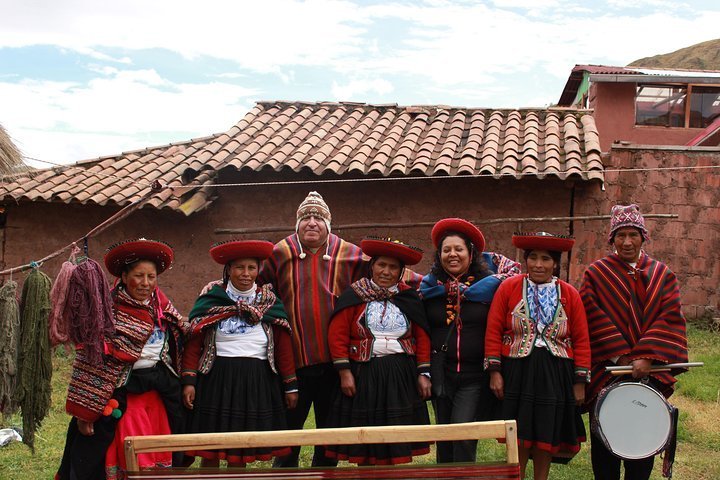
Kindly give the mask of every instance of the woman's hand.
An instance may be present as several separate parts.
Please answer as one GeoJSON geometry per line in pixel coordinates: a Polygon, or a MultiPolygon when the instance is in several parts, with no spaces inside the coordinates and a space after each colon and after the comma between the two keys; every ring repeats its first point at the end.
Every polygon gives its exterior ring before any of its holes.
{"type": "Polygon", "coordinates": [[[354,378],[350,369],[341,369],[340,372],[340,376],[341,390],[343,394],[349,397],[354,397],[356,390],[354,378]]]}
{"type": "Polygon", "coordinates": [[[490,378],[490,389],[499,400],[503,400],[504,396],[504,381],[502,375],[499,371],[492,371],[490,378]]]}
{"type": "Polygon", "coordinates": [[[632,378],[639,379],[647,377],[650,373],[650,369],[652,365],[652,361],[648,359],[636,359],[631,362],[632,366],[632,378]]]}
{"type": "Polygon", "coordinates": [[[186,408],[192,410],[194,406],[195,390],[195,386],[191,385],[185,385],[183,388],[183,392],[182,394],[183,398],[183,402],[186,408]]]}
{"type": "Polygon", "coordinates": [[[585,383],[575,383],[573,387],[573,391],[576,403],[576,405],[581,406],[585,401],[585,383]]]}
{"type": "Polygon", "coordinates": [[[85,436],[90,436],[94,435],[94,423],[90,422],[77,418],[77,423],[78,429],[81,434],[85,436]]]}
{"type": "Polygon", "coordinates": [[[418,383],[417,381],[418,392],[422,400],[427,400],[431,395],[431,388],[432,384],[430,378],[425,375],[418,375],[418,383]]]}
{"type": "Polygon", "coordinates": [[[286,407],[288,410],[292,410],[296,408],[298,400],[298,396],[299,396],[298,392],[286,392],[285,395],[285,399],[286,407]]]}

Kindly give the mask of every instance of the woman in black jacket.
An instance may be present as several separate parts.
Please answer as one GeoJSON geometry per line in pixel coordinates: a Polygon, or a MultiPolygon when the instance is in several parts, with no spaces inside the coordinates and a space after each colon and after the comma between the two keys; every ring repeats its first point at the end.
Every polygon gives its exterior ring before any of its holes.
{"type": "MultiPolygon", "coordinates": [[[[484,236],[476,226],[460,218],[449,218],[438,221],[432,229],[431,238],[437,250],[431,272],[423,278],[420,291],[424,301],[431,332],[433,372],[433,403],[437,424],[458,423],[491,419],[496,400],[489,388],[489,380],[484,368],[484,342],[488,311],[494,292],[503,280],[520,272],[518,264],[499,254],[483,251],[485,244],[484,236]]],[[[437,442],[437,462],[475,462],[477,441],[437,442]]]]}

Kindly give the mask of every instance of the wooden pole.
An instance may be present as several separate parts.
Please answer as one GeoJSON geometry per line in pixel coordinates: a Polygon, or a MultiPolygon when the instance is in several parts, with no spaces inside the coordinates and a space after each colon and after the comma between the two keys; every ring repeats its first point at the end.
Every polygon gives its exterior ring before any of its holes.
{"type": "Polygon", "coordinates": [[[448,441],[471,439],[505,438],[509,431],[516,439],[507,443],[515,446],[515,459],[517,464],[517,438],[515,432],[515,420],[505,421],[475,422],[454,424],[366,427],[250,432],[240,432],[139,436],[126,437],[125,443],[126,460],[130,471],[130,457],[141,453],[195,450],[203,450],[316,445],[391,443],[412,441],[417,442],[448,441]]]}
{"type": "Polygon", "coordinates": [[[511,464],[519,464],[519,455],[517,437],[517,426],[515,420],[507,420],[505,423],[505,434],[506,456],[506,463],[511,464]]]}
{"type": "MultiPolygon", "coordinates": [[[[586,216],[531,217],[503,218],[476,220],[469,220],[476,225],[485,225],[505,223],[550,222],[581,221],[607,220],[612,217],[609,215],[590,215],[586,216]]],[[[370,230],[380,228],[405,228],[430,227],[434,225],[436,221],[430,222],[390,223],[361,223],[338,225],[333,225],[333,231],[363,229],[370,230]]],[[[279,226],[236,228],[221,228],[215,229],[215,234],[247,234],[277,232],[293,232],[296,226],[292,226],[279,226]]],[[[678,214],[643,214],[644,218],[663,219],[671,219],[678,218],[678,214]]]]}
{"type": "Polygon", "coordinates": [[[143,438],[141,437],[126,437],[124,442],[125,458],[126,462],[127,470],[133,472],[139,471],[139,466],[138,457],[135,448],[135,443],[133,440],[137,438],[143,438]]]}

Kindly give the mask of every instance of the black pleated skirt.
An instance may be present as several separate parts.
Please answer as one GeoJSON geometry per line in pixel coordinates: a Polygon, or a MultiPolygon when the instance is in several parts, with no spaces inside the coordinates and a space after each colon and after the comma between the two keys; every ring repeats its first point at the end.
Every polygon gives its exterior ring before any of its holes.
{"type": "MultiPolygon", "coordinates": [[[[187,423],[187,433],[211,433],[282,430],[286,428],[285,406],[280,378],[271,369],[267,360],[243,357],[217,357],[208,375],[198,375],[194,405],[187,423]]],[[[269,460],[274,456],[283,456],[291,453],[288,447],[270,448],[214,450],[199,450],[187,452],[187,454],[210,459],[225,459],[240,465],[258,460],[269,460]]]]}
{"type": "MultiPolygon", "coordinates": [[[[426,425],[430,423],[426,402],[420,398],[417,389],[417,371],[414,357],[403,354],[395,354],[382,357],[376,357],[365,363],[352,363],[351,367],[355,378],[356,392],[355,397],[348,397],[338,391],[334,399],[329,418],[329,427],[336,427],[411,425],[426,425]]],[[[327,447],[327,456],[361,465],[385,465],[411,462],[413,456],[429,454],[429,444],[422,442],[411,443],[338,445],[327,447]]]]}
{"type": "Polygon", "coordinates": [[[566,463],[580,450],[580,444],[586,440],[586,433],[579,409],[576,405],[573,391],[574,379],[574,362],[569,359],[555,357],[547,349],[535,347],[530,355],[519,359],[503,357],[504,398],[501,408],[503,419],[515,419],[517,422],[519,446],[526,448],[536,447],[551,453],[555,462],[566,463]]]}

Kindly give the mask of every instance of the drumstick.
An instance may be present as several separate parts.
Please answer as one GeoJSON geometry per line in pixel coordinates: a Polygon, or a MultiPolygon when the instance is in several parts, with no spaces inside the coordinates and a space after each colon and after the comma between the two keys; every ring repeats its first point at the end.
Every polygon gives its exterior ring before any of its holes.
{"type": "MultiPolygon", "coordinates": [[[[704,366],[704,362],[688,362],[686,363],[679,363],[651,366],[650,371],[652,373],[663,372],[667,372],[673,369],[696,367],[704,366]]],[[[609,366],[605,367],[606,371],[610,372],[612,376],[617,376],[629,374],[632,372],[632,365],[627,365],[623,366],[609,366]]]]}

